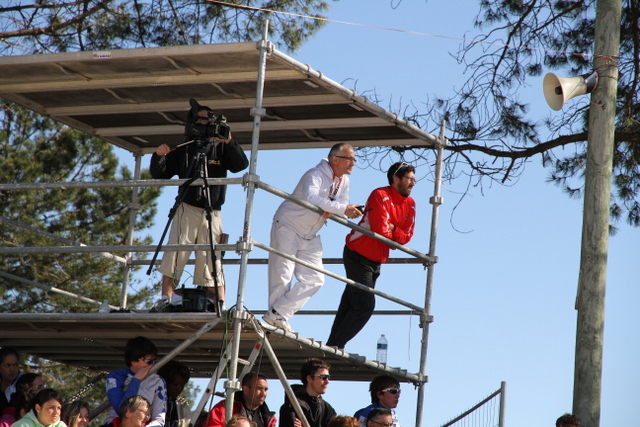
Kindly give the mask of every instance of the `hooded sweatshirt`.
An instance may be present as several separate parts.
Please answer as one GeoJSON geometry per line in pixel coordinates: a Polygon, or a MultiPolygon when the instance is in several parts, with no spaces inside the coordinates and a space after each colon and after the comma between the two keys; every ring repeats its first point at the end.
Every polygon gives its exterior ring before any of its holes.
{"type": "MultiPolygon", "coordinates": [[[[332,406],[323,399],[321,395],[315,397],[308,394],[304,385],[299,384],[292,385],[292,389],[298,400],[303,412],[311,427],[327,427],[329,421],[332,417],[336,416],[336,412],[332,406]]],[[[279,427],[294,427],[294,422],[297,417],[296,413],[287,396],[285,394],[285,402],[280,409],[280,422],[279,427]]]]}
{"type": "Polygon", "coordinates": [[[38,420],[37,416],[33,410],[31,410],[22,418],[11,425],[11,427],[67,427],[65,423],[60,420],[50,425],[45,426],[38,420]]]}

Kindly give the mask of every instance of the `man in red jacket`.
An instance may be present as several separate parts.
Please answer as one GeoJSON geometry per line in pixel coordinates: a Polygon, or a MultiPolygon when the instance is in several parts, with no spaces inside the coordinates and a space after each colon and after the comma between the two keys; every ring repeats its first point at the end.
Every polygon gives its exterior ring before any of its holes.
{"type": "MultiPolygon", "coordinates": [[[[415,222],[415,201],[409,196],[415,184],[415,168],[408,163],[399,162],[392,165],[387,173],[389,186],[375,189],[368,198],[364,213],[359,225],[403,245],[409,242],[413,235],[415,222]]],[[[358,283],[374,288],[377,279],[380,274],[380,267],[389,257],[389,246],[352,229],[346,240],[343,257],[347,277],[358,283]]],[[[335,346],[341,349],[366,325],[374,310],[375,298],[374,294],[346,285],[326,346],[335,346]]]]}
{"type": "MultiPolygon", "coordinates": [[[[254,373],[248,373],[243,377],[241,385],[243,390],[236,392],[234,402],[233,411],[232,415],[242,415],[255,423],[256,427],[276,427],[276,421],[275,412],[270,411],[265,401],[267,396],[268,386],[266,378],[262,375],[254,373]]],[[[226,400],[222,400],[215,405],[210,413],[205,427],[224,427],[226,419],[226,400]]]]}

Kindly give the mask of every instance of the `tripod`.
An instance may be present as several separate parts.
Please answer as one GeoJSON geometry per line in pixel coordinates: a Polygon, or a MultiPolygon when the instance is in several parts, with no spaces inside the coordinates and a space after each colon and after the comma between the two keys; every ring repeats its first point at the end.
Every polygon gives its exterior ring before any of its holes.
{"type": "Polygon", "coordinates": [[[205,217],[207,222],[207,228],[210,254],[211,252],[212,273],[214,284],[214,301],[215,313],[219,318],[221,315],[221,307],[223,303],[219,297],[218,284],[219,286],[218,274],[217,257],[215,252],[212,223],[212,214],[211,193],[208,178],[207,162],[208,158],[207,154],[210,150],[213,154],[214,160],[217,155],[217,146],[221,141],[216,140],[198,139],[194,139],[178,146],[180,147],[195,143],[196,151],[194,157],[185,147],[188,164],[187,181],[180,186],[173,206],[169,212],[169,218],[146,274],[150,275],[171,223],[193,182],[198,179],[202,178],[203,182],[202,187],[202,195],[204,198],[205,217]]]}

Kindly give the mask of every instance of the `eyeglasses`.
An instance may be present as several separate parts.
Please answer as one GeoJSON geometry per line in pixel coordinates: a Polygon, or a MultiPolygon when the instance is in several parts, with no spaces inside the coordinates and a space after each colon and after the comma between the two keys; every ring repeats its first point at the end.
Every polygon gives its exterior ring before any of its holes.
{"type": "Polygon", "coordinates": [[[373,420],[369,420],[372,422],[376,424],[378,424],[384,427],[389,427],[393,425],[393,423],[384,422],[380,422],[373,420]]]}
{"type": "Polygon", "coordinates": [[[157,359],[156,358],[152,359],[148,359],[140,358],[139,361],[143,361],[150,365],[154,364],[155,363],[157,359]]]}
{"type": "Polygon", "coordinates": [[[386,392],[388,392],[392,394],[400,394],[401,392],[402,391],[398,388],[387,388],[379,391],[383,393],[386,392]]]}
{"type": "Polygon", "coordinates": [[[354,164],[357,163],[357,159],[353,157],[340,156],[336,155],[335,157],[347,160],[354,163],[354,164]]]}
{"type": "Polygon", "coordinates": [[[415,184],[416,183],[416,179],[412,177],[404,176],[402,177],[404,178],[411,182],[415,184]]]}
{"type": "Polygon", "coordinates": [[[329,380],[331,376],[328,374],[314,374],[313,376],[320,378],[322,381],[329,380]]]}

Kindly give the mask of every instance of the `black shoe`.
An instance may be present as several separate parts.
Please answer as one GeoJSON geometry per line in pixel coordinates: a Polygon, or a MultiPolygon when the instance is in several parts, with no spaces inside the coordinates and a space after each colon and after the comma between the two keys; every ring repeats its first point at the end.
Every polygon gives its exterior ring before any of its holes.
{"type": "Polygon", "coordinates": [[[179,312],[184,311],[182,305],[174,305],[167,299],[159,299],[149,311],[151,313],[158,313],[179,312]]]}

